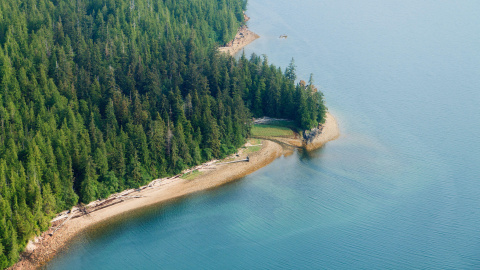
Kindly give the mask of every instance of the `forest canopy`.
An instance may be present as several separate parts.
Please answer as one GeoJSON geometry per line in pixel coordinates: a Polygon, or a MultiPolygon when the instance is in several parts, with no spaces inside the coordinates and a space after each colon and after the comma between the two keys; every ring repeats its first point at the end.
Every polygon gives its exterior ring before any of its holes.
{"type": "Polygon", "coordinates": [[[233,153],[242,145],[249,134],[252,117],[270,116],[293,119],[301,129],[309,129],[323,122],[326,110],[322,94],[311,85],[297,85],[294,62],[284,71],[270,64],[266,56],[243,56],[238,59],[217,52],[217,47],[233,39],[238,28],[244,23],[245,0],[1,0],[0,7],[0,268],[5,268],[17,261],[28,240],[48,228],[50,219],[58,212],[70,208],[80,202],[87,203],[125,189],[141,186],[155,178],[175,174],[188,167],[233,153]]]}

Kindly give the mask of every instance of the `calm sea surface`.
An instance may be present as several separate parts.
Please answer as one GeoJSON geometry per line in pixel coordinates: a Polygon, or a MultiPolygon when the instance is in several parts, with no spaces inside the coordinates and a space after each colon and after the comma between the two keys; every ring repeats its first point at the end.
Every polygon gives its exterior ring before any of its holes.
{"type": "Polygon", "coordinates": [[[263,37],[246,48],[245,53],[267,54],[270,62],[285,67],[294,56],[299,78],[307,79],[312,71],[316,82],[325,94],[330,110],[339,120],[342,135],[339,139],[312,153],[298,152],[291,156],[282,158],[241,180],[216,190],[200,193],[170,204],[143,210],[134,217],[120,219],[85,233],[49,264],[48,269],[359,269],[480,269],[480,1],[408,0],[369,0],[357,1],[335,0],[248,0],[249,27],[263,37]],[[283,34],[289,35],[287,39],[278,39],[283,34]]]}

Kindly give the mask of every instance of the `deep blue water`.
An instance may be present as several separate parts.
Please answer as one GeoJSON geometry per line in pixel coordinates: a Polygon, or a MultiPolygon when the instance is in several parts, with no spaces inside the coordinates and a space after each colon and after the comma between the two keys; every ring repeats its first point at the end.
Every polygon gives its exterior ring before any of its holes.
{"type": "Polygon", "coordinates": [[[249,0],[248,15],[252,17],[248,26],[262,37],[246,48],[245,53],[267,54],[269,62],[285,67],[294,56],[298,78],[308,79],[310,72],[314,73],[316,83],[324,93],[330,110],[339,121],[342,135],[339,139],[312,153],[298,152],[291,156],[278,159],[270,165],[236,182],[215,190],[197,194],[176,202],[141,211],[135,217],[117,220],[82,235],[64,252],[55,258],[46,268],[55,269],[388,269],[480,269],[480,1],[472,0],[445,1],[379,0],[348,1],[344,0],[249,0]],[[288,39],[277,38],[287,33],[288,39]]]}

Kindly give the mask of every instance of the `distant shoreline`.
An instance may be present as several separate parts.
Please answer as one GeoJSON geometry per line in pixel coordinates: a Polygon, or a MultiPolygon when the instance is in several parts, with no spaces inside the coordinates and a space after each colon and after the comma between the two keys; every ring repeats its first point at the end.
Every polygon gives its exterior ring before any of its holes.
{"type": "Polygon", "coordinates": [[[217,48],[220,50],[218,51],[227,53],[233,56],[243,48],[254,41],[260,37],[260,36],[250,30],[249,30],[247,26],[242,26],[238,31],[234,39],[227,44],[226,46],[217,48]]]}

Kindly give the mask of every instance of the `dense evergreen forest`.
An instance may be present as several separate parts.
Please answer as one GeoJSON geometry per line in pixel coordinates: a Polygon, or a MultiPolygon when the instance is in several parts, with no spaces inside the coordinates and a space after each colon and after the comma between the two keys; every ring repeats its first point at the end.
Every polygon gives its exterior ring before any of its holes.
{"type": "Polygon", "coordinates": [[[308,129],[323,121],[326,109],[321,94],[311,86],[296,84],[295,67],[293,63],[284,71],[268,63],[266,56],[242,57],[238,60],[217,52],[216,48],[234,38],[237,28],[243,24],[246,0],[1,0],[0,8],[0,269],[15,263],[29,238],[48,228],[50,219],[57,213],[81,202],[86,203],[122,190],[142,185],[153,179],[177,173],[188,167],[215,158],[221,158],[236,151],[248,136],[252,117],[269,116],[294,119],[302,129],[308,129]]]}

